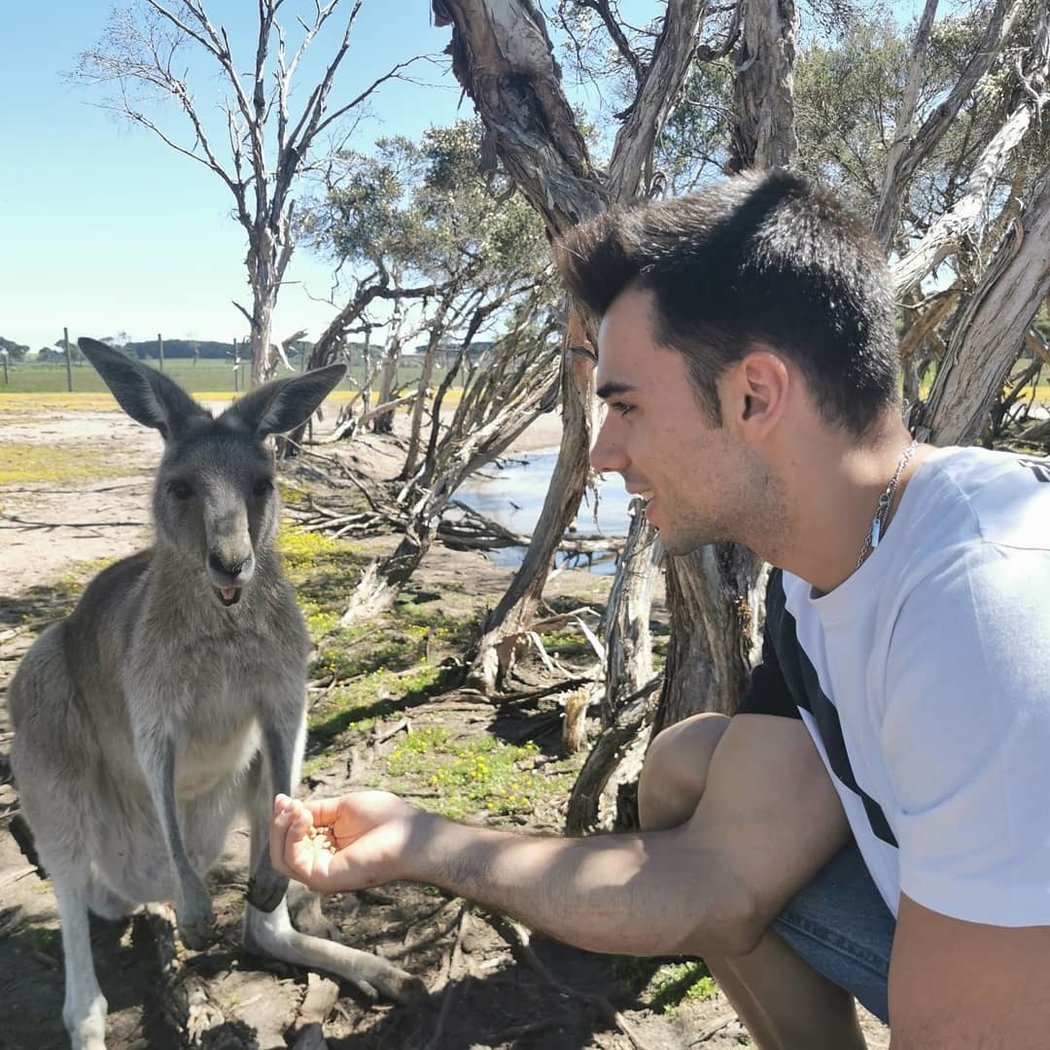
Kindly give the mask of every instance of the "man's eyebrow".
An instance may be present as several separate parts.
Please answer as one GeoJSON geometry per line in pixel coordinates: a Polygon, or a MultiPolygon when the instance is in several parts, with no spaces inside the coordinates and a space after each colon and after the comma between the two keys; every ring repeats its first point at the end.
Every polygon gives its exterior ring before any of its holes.
{"type": "Polygon", "coordinates": [[[597,396],[602,400],[606,400],[610,397],[625,393],[631,393],[635,392],[636,388],[630,384],[622,382],[610,381],[603,384],[596,392],[597,396]]]}

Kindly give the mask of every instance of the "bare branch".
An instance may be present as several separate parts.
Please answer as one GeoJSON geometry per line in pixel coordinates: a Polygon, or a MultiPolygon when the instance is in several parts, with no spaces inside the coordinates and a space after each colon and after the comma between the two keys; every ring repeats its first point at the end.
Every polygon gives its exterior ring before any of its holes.
{"type": "Polygon", "coordinates": [[[614,16],[610,8],[608,0],[578,0],[580,6],[594,10],[601,18],[618,51],[631,68],[634,74],[636,84],[640,86],[648,72],[639,58],[632,48],[619,23],[614,16]]]}
{"type": "Polygon", "coordinates": [[[646,161],[651,156],[654,143],[680,93],[693,57],[697,36],[706,8],[706,0],[669,0],[664,23],[654,51],[654,55],[635,102],[616,136],[608,178],[612,200],[628,200],[636,195],[646,161]]]}
{"type": "MultiPolygon", "coordinates": [[[[892,149],[883,180],[882,193],[874,224],[875,235],[886,250],[891,246],[898,224],[902,198],[908,184],[919,165],[939,142],[964,103],[971,95],[979,80],[985,75],[1000,52],[1004,40],[1023,6],[1023,0],[996,0],[996,4],[983,37],[947,98],[937,106],[910,140],[906,142],[900,134],[892,149]]],[[[914,66],[924,57],[916,50],[913,56],[913,67],[910,79],[919,75],[914,66]]],[[[935,0],[927,0],[927,9],[923,17],[924,24],[928,15],[932,19],[931,5],[935,11],[935,0]]]]}
{"type": "Polygon", "coordinates": [[[976,226],[979,216],[987,206],[1010,155],[1023,140],[1032,123],[1050,100],[1050,91],[1045,90],[1050,78],[1050,48],[1047,43],[1050,18],[1047,6],[1043,5],[1041,20],[1037,28],[1035,46],[1028,50],[1029,64],[1027,69],[1017,69],[1017,76],[1024,88],[1021,101],[981,153],[962,194],[951,209],[938,217],[915,247],[892,268],[898,295],[904,293],[958,248],[963,238],[976,226]],[[1043,87],[1042,94],[1032,87],[1033,82],[1043,87]]]}

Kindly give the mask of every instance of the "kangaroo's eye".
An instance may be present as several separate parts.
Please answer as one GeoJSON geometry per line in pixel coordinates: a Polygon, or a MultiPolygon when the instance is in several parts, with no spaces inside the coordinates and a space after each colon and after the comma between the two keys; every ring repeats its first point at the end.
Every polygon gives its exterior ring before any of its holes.
{"type": "Polygon", "coordinates": [[[259,498],[263,498],[269,495],[273,490],[273,481],[269,478],[263,478],[256,481],[253,486],[253,494],[259,498]]]}
{"type": "Polygon", "coordinates": [[[168,482],[167,487],[167,491],[175,498],[180,501],[189,499],[193,494],[192,486],[188,482],[181,480],[173,480],[168,482]]]}

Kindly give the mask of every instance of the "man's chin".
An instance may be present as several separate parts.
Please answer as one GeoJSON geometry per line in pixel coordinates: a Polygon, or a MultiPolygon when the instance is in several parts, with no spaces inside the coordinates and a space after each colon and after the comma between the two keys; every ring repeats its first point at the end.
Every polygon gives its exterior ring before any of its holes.
{"type": "Polygon", "coordinates": [[[669,556],[679,557],[691,554],[705,546],[723,541],[723,539],[712,535],[692,533],[685,535],[676,532],[670,528],[662,528],[656,526],[664,553],[669,556]]]}

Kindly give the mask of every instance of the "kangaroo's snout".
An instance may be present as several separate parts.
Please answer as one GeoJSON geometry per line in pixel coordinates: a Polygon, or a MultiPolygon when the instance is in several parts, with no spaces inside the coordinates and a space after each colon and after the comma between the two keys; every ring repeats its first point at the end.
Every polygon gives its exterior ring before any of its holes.
{"type": "Polygon", "coordinates": [[[235,605],[240,599],[241,591],[253,578],[255,567],[255,557],[249,550],[246,556],[239,553],[231,556],[212,550],[207,557],[207,571],[220,602],[225,606],[235,605]]]}

